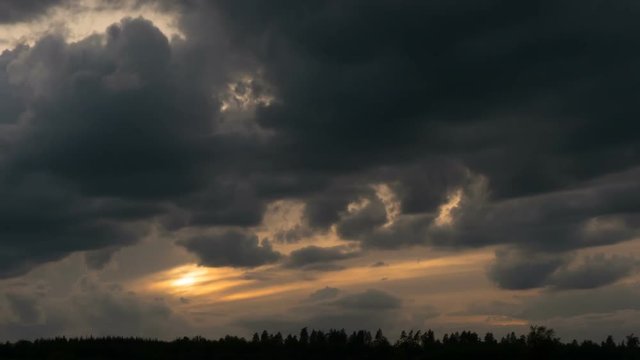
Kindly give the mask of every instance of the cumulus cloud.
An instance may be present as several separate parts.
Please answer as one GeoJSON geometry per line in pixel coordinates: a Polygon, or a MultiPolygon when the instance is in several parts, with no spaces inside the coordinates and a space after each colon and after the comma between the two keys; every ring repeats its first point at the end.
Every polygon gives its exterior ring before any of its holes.
{"type": "Polygon", "coordinates": [[[350,238],[357,237],[363,233],[368,232],[377,227],[384,225],[387,221],[387,213],[384,205],[380,199],[373,197],[368,197],[361,200],[363,203],[353,203],[353,209],[343,216],[336,229],[338,234],[344,238],[350,238]]]}
{"type": "Polygon", "coordinates": [[[2,228],[2,255],[8,258],[2,262],[0,273],[4,276],[19,274],[43,262],[63,257],[71,252],[132,244],[144,233],[144,224],[135,222],[163,212],[162,204],[137,200],[162,197],[192,189],[195,183],[192,162],[178,158],[191,147],[196,124],[206,118],[207,110],[201,107],[203,117],[190,117],[179,125],[173,120],[185,114],[183,106],[193,109],[198,100],[175,96],[178,88],[176,75],[170,73],[171,51],[164,35],[147,20],[137,19],[124,21],[111,27],[105,35],[91,37],[70,45],[57,36],[48,36],[40,40],[31,48],[23,47],[1,55],[10,58],[4,69],[11,85],[22,100],[20,113],[6,129],[16,134],[3,143],[3,154],[0,158],[1,184],[4,199],[0,211],[11,226],[2,228]],[[107,80],[118,74],[130,74],[140,79],[140,88],[113,89],[107,80]],[[167,105],[164,110],[151,103],[167,105]]]}

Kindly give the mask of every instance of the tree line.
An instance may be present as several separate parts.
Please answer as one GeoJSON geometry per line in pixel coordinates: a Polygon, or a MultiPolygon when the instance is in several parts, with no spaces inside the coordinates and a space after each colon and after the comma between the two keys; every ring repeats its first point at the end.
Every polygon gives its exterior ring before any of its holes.
{"type": "Polygon", "coordinates": [[[512,332],[499,339],[489,332],[483,336],[471,331],[448,333],[438,338],[432,330],[402,332],[397,340],[391,343],[380,329],[374,333],[364,330],[347,333],[344,329],[327,331],[302,329],[298,334],[269,333],[265,331],[253,335],[251,339],[228,335],[215,341],[198,336],[193,338],[183,337],[170,342],[153,339],[116,337],[59,338],[0,343],[0,359],[640,359],[640,340],[632,334],[617,342],[610,336],[600,343],[588,340],[582,341],[561,342],[553,330],[542,326],[532,326],[526,335],[517,335],[512,332]]]}

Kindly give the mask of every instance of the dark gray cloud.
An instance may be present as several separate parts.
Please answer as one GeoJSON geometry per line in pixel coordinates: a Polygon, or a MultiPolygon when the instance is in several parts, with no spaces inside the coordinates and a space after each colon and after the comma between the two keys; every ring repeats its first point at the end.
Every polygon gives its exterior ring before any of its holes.
{"type": "MultiPolygon", "coordinates": [[[[612,244],[633,239],[638,236],[638,200],[635,195],[638,185],[634,180],[638,175],[638,168],[576,185],[574,189],[498,201],[492,199],[490,181],[483,177],[470,175],[464,186],[460,188],[460,203],[450,212],[451,226],[436,226],[437,211],[402,216],[389,226],[381,226],[380,222],[360,222],[361,226],[355,231],[343,233],[344,237],[362,241],[366,246],[390,248],[419,244],[425,244],[450,247],[481,246],[500,244],[511,244],[537,251],[567,251],[592,246],[612,244]]],[[[339,230],[343,222],[361,216],[343,213],[337,225],[339,230]]],[[[365,207],[362,217],[367,219],[370,210],[365,207]]],[[[372,197],[372,203],[380,201],[372,197]]]]}
{"type": "MultiPolygon", "coordinates": [[[[0,276],[12,276],[76,251],[99,251],[135,243],[155,220],[171,231],[189,228],[206,233],[226,226],[251,227],[259,224],[270,201],[292,198],[306,203],[305,218],[313,232],[334,227],[343,238],[360,242],[365,249],[425,245],[454,248],[506,245],[515,250],[500,254],[489,274],[499,285],[514,288],[548,285],[552,273],[558,288],[599,286],[627,274],[626,259],[612,259],[621,266],[605,272],[598,260],[560,275],[574,250],[626,241],[638,236],[640,202],[637,179],[640,162],[636,98],[640,91],[635,65],[640,57],[636,36],[640,6],[629,0],[606,6],[597,1],[516,4],[507,0],[399,3],[387,0],[311,3],[286,0],[277,7],[257,1],[187,1],[177,12],[184,39],[171,42],[147,20],[128,18],[105,32],[71,44],[56,36],[45,36],[35,44],[0,54],[0,214],[8,225],[0,227],[0,276]],[[270,104],[252,99],[250,112],[230,115],[219,112],[222,102],[230,99],[229,88],[241,95],[272,96],[270,104]],[[387,183],[399,198],[402,214],[389,225],[384,202],[372,191],[371,184],[387,183]],[[451,211],[451,225],[434,227],[440,206],[458,189],[463,189],[459,206],[451,211]],[[348,211],[349,204],[368,199],[363,209],[348,211]]],[[[277,254],[253,238],[242,236],[208,242],[202,237],[182,242],[206,263],[246,266],[275,261],[277,254]],[[248,251],[253,262],[236,255],[248,251]]],[[[348,250],[309,248],[294,253],[284,263],[291,268],[337,268],[335,261],[353,256],[348,250]]],[[[25,19],[45,11],[47,3],[5,2],[4,22],[25,19]]],[[[288,243],[311,233],[306,231],[286,234],[288,243]]]]}
{"type": "Polygon", "coordinates": [[[594,288],[610,284],[629,275],[633,272],[638,269],[639,261],[633,257],[616,255],[610,256],[602,254],[591,256],[586,256],[576,267],[570,268],[562,269],[554,274],[549,280],[550,285],[558,289],[587,289],[594,288]]]}
{"type": "Polygon", "coordinates": [[[369,289],[359,293],[344,296],[332,303],[343,308],[351,309],[372,310],[384,310],[397,309],[402,305],[402,301],[398,298],[392,295],[382,291],[374,289],[369,289]]]}
{"type": "Polygon", "coordinates": [[[186,124],[170,128],[169,124],[193,107],[185,102],[185,98],[177,95],[176,76],[170,74],[170,48],[164,35],[148,21],[138,19],[125,21],[111,27],[103,38],[94,36],[70,45],[55,36],[44,37],[31,48],[22,47],[2,55],[7,60],[5,72],[22,108],[18,117],[4,122],[2,142],[3,153],[0,157],[0,187],[4,201],[0,207],[5,224],[0,230],[3,238],[1,275],[8,276],[21,273],[40,263],[64,257],[70,252],[131,244],[141,236],[143,228],[135,221],[146,219],[163,211],[163,204],[138,200],[175,194],[193,186],[193,172],[186,169],[193,163],[181,157],[187,152],[187,133],[200,130],[186,124]],[[156,104],[167,104],[167,109],[158,109],[156,104]],[[171,105],[166,101],[171,96],[171,105]]]}
{"type": "Polygon", "coordinates": [[[11,23],[28,20],[32,18],[43,14],[50,8],[55,5],[64,3],[67,0],[25,0],[21,1],[5,0],[0,0],[0,23],[11,23]]]}
{"type": "Polygon", "coordinates": [[[27,91],[40,96],[32,106],[33,116],[30,129],[16,146],[12,167],[25,171],[44,170],[70,182],[88,195],[134,198],[160,197],[192,191],[197,185],[197,176],[202,174],[194,167],[199,139],[209,126],[212,109],[210,103],[190,89],[179,84],[185,80],[171,66],[171,49],[165,36],[148,21],[136,18],[108,28],[104,47],[98,38],[89,38],[77,44],[67,44],[61,39],[50,37],[40,40],[35,46],[9,65],[8,71],[27,91]]]}
{"type": "Polygon", "coordinates": [[[324,247],[320,247],[312,245],[292,251],[285,262],[285,266],[289,268],[298,268],[308,270],[318,270],[320,271],[341,269],[342,267],[335,262],[356,257],[359,253],[344,246],[324,247]]]}
{"type": "Polygon", "coordinates": [[[339,288],[335,288],[327,286],[327,287],[318,290],[310,294],[308,298],[311,301],[324,301],[336,298],[340,292],[339,288]]]}
{"type": "Polygon", "coordinates": [[[500,287],[508,289],[525,289],[545,286],[547,279],[559,268],[570,260],[563,255],[547,254],[537,254],[521,251],[508,251],[502,250],[496,252],[496,257],[495,261],[491,266],[488,272],[488,276],[494,280],[500,287]]]}
{"type": "Polygon", "coordinates": [[[589,289],[611,284],[631,274],[638,269],[638,261],[635,257],[615,255],[608,256],[604,254],[588,255],[576,260],[571,254],[539,253],[521,250],[501,250],[496,252],[496,258],[488,271],[488,276],[497,283],[500,287],[508,289],[524,289],[540,287],[550,287],[556,289],[589,289]]]}
{"type": "MultiPolygon", "coordinates": [[[[267,7],[260,3],[239,4],[229,1],[218,1],[240,44],[253,46],[282,102],[261,113],[260,124],[281,132],[293,150],[286,159],[296,163],[333,169],[360,168],[372,164],[414,160],[426,152],[457,152],[474,170],[489,174],[496,185],[495,194],[501,196],[546,191],[601,172],[602,166],[594,167],[593,156],[606,160],[605,154],[636,149],[635,139],[620,130],[620,126],[632,127],[633,108],[623,95],[637,90],[627,78],[628,60],[638,57],[637,52],[622,44],[632,40],[621,29],[636,28],[633,16],[640,9],[629,0],[612,7],[563,1],[553,5],[535,2],[524,5],[497,0],[480,4],[470,1],[458,2],[454,5],[439,1],[399,4],[382,0],[373,2],[344,4],[334,2],[313,5],[290,2],[281,7],[267,7]],[[600,121],[613,100],[624,107],[607,126],[600,121]],[[571,133],[579,132],[581,144],[595,139],[601,129],[610,132],[607,141],[592,141],[590,155],[571,133]],[[532,124],[524,129],[516,124],[522,121],[532,124]],[[571,13],[572,22],[561,21],[571,13]],[[546,136],[542,142],[534,134],[546,136]],[[593,100],[584,106],[583,99],[593,100]]],[[[621,168],[637,162],[637,157],[631,154],[608,164],[606,168],[621,168]]]]}
{"type": "MultiPolygon", "coordinates": [[[[75,251],[111,249],[131,244],[144,235],[150,220],[159,215],[171,229],[188,226],[225,225],[251,225],[260,222],[264,201],[256,198],[250,184],[235,181],[232,175],[223,173],[220,179],[207,176],[215,161],[214,147],[235,146],[232,141],[222,140],[216,142],[213,129],[219,104],[212,94],[217,84],[202,77],[202,67],[192,63],[186,47],[171,46],[165,36],[148,21],[141,19],[127,19],[109,28],[104,35],[95,35],[72,44],[56,36],[46,36],[31,47],[24,46],[1,54],[0,91],[13,95],[1,99],[0,158],[0,191],[4,200],[0,207],[5,223],[0,229],[2,239],[0,277],[22,274],[40,263],[61,258],[75,251]]],[[[224,159],[225,150],[220,150],[217,158],[224,159]]]]}
{"type": "MultiPolygon", "coordinates": [[[[571,3],[515,5],[506,1],[493,1],[479,5],[468,0],[454,5],[439,2],[396,4],[381,0],[358,5],[333,2],[321,5],[289,4],[287,11],[255,4],[248,6],[220,0],[220,7],[242,46],[253,46],[280,101],[257,114],[260,124],[277,132],[290,151],[279,160],[328,173],[362,173],[346,181],[351,183],[374,181],[382,177],[384,170],[364,175],[365,169],[392,167],[405,213],[427,213],[424,221],[408,221],[407,226],[385,229],[368,236],[371,223],[343,234],[358,239],[369,239],[372,245],[427,243],[479,246],[494,243],[524,243],[558,247],[584,247],[586,242],[578,239],[580,224],[603,211],[595,206],[583,211],[559,196],[547,196],[548,202],[532,199],[529,205],[505,200],[569,189],[590,178],[638,165],[637,139],[631,135],[635,108],[625,99],[638,89],[627,79],[627,60],[639,57],[629,47],[612,45],[612,41],[632,40],[619,29],[636,27],[629,14],[640,10],[630,2],[602,10],[596,3],[580,4],[571,3]],[[487,205],[465,215],[464,223],[453,233],[436,234],[430,239],[424,235],[429,216],[445,198],[448,189],[467,185],[466,168],[488,177],[490,199],[487,205]],[[555,207],[565,207],[563,217],[550,222],[555,207]],[[430,164],[438,163],[436,171],[419,173],[430,164]],[[609,103],[624,107],[609,115],[609,103]],[[533,212],[532,219],[516,217],[533,212]],[[561,21],[571,13],[572,22],[561,21]],[[504,198],[506,203],[490,203],[504,198]]],[[[337,222],[348,198],[357,197],[352,194],[335,192],[310,202],[309,217],[323,225],[337,222]]],[[[615,242],[631,238],[627,235],[603,236],[600,241],[615,242]]],[[[573,197],[590,197],[588,187],[573,197]]],[[[615,214],[617,210],[602,204],[608,214],[615,214]]]]}
{"type": "Polygon", "coordinates": [[[1,182],[0,193],[4,201],[0,205],[0,212],[4,223],[0,230],[3,240],[0,244],[0,276],[4,277],[19,274],[27,271],[32,267],[40,263],[61,258],[74,251],[99,249],[108,246],[119,246],[132,244],[145,230],[127,219],[114,219],[107,210],[112,204],[116,206],[109,211],[117,210],[119,206],[108,201],[100,203],[84,199],[62,187],[57,186],[55,181],[48,177],[30,176],[21,179],[1,182]]]}
{"type": "Polygon", "coordinates": [[[338,224],[336,230],[339,235],[344,238],[351,238],[356,237],[371,230],[372,229],[384,225],[387,221],[387,215],[385,207],[381,200],[376,197],[372,196],[367,198],[367,202],[362,209],[360,209],[354,213],[348,213],[343,216],[338,224]]]}
{"type": "Polygon", "coordinates": [[[281,258],[281,254],[273,250],[268,240],[264,239],[260,242],[257,236],[233,230],[217,234],[198,236],[176,242],[177,244],[184,247],[198,257],[200,265],[218,267],[222,266],[245,267],[254,267],[276,262],[281,258]]]}

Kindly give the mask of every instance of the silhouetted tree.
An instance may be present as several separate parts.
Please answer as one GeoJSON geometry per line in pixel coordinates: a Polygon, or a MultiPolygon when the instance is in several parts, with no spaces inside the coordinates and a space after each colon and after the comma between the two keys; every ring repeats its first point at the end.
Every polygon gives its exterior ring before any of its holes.
{"type": "Polygon", "coordinates": [[[309,343],[309,335],[306,327],[300,330],[299,343],[305,345],[309,343]]]}
{"type": "Polygon", "coordinates": [[[615,349],[616,346],[615,341],[614,341],[612,336],[610,334],[602,344],[601,347],[607,349],[615,349]]]}
{"type": "Polygon", "coordinates": [[[283,337],[281,333],[279,332],[277,332],[273,337],[272,339],[272,343],[278,345],[282,345],[283,343],[283,337]]]}
{"type": "Polygon", "coordinates": [[[374,345],[377,347],[386,347],[390,345],[389,341],[388,340],[384,335],[381,329],[377,329],[374,340],[374,345]]]}
{"type": "Polygon", "coordinates": [[[294,335],[288,334],[284,341],[284,345],[287,346],[293,346],[298,344],[298,341],[296,336],[294,335]]]}
{"type": "Polygon", "coordinates": [[[492,333],[487,333],[482,341],[477,333],[469,331],[456,332],[443,335],[442,342],[435,338],[433,331],[412,330],[408,332],[404,331],[392,347],[380,328],[372,338],[371,332],[364,330],[353,331],[349,336],[344,330],[331,329],[327,331],[302,329],[299,336],[307,341],[301,341],[294,335],[288,334],[285,338],[281,333],[269,334],[266,330],[252,335],[251,341],[236,336],[228,335],[214,341],[200,336],[179,338],[171,342],[148,339],[111,337],[97,338],[59,338],[0,343],[0,359],[16,360],[21,359],[152,359],[156,360],[175,359],[327,359],[335,360],[346,359],[548,359],[640,359],[640,349],[638,338],[632,334],[626,337],[624,342],[617,344],[611,336],[600,342],[589,341],[562,343],[551,329],[533,325],[527,335],[519,336],[514,333],[507,334],[498,343],[492,333]]]}
{"type": "Polygon", "coordinates": [[[543,326],[534,326],[536,325],[530,327],[530,331],[526,338],[527,345],[534,347],[543,345],[552,344],[560,340],[556,338],[554,330],[547,328],[543,326]]]}
{"type": "Polygon", "coordinates": [[[269,342],[269,335],[267,331],[265,330],[262,331],[260,338],[260,342],[263,344],[268,344],[269,342]]]}

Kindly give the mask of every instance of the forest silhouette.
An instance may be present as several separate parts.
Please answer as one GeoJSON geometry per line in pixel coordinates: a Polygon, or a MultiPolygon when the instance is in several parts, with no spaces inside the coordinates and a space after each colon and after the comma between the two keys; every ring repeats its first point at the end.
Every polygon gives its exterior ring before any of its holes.
{"type": "Polygon", "coordinates": [[[344,329],[326,331],[302,329],[299,334],[284,336],[280,333],[256,332],[251,339],[228,335],[214,341],[199,336],[191,338],[185,337],[170,341],[151,339],[117,337],[59,338],[30,341],[24,340],[0,344],[0,359],[640,359],[640,340],[632,334],[617,342],[610,336],[600,343],[587,340],[581,341],[561,342],[552,329],[541,326],[532,326],[527,335],[517,335],[512,332],[498,340],[491,332],[483,336],[471,331],[448,333],[438,339],[432,330],[402,332],[397,340],[391,343],[380,329],[374,334],[365,330],[355,331],[349,334],[344,329]]]}

